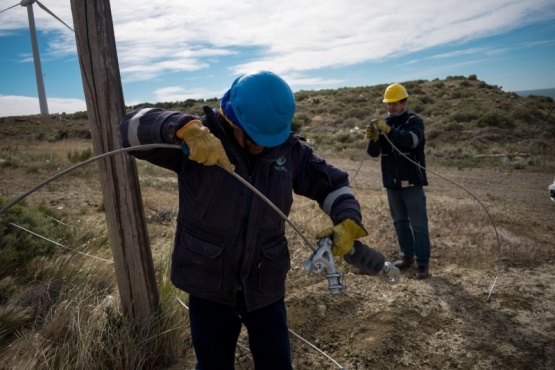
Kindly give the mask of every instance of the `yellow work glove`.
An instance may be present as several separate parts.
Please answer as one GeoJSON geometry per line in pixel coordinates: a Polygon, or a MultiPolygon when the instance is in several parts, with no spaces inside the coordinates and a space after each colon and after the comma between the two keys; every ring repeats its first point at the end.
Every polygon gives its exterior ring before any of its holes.
{"type": "Polygon", "coordinates": [[[352,219],[345,219],[335,226],[327,228],[316,235],[316,239],[321,239],[329,236],[332,240],[332,254],[335,256],[341,256],[347,254],[352,249],[355,240],[361,237],[367,236],[368,232],[360,225],[352,219]]]}
{"type": "Polygon", "coordinates": [[[368,140],[377,141],[379,138],[379,132],[374,122],[376,120],[372,120],[370,125],[367,127],[366,128],[366,137],[368,140]]]}
{"type": "Polygon", "coordinates": [[[176,132],[176,136],[182,140],[189,148],[190,153],[188,157],[192,160],[207,166],[218,165],[228,172],[234,172],[235,168],[229,160],[220,140],[213,135],[208,128],[204,126],[200,120],[192,120],[182,127],[176,132]]]}
{"type": "Polygon", "coordinates": [[[379,119],[377,119],[376,122],[377,129],[382,132],[386,134],[388,134],[389,133],[391,129],[383,120],[379,119]]]}

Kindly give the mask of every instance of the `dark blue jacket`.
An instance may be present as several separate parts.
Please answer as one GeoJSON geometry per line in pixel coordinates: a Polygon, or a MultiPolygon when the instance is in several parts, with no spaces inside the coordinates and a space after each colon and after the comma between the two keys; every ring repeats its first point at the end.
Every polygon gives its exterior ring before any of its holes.
{"type": "MultiPolygon", "coordinates": [[[[172,254],[171,280],[174,285],[190,294],[225,304],[235,305],[238,291],[243,290],[247,311],[258,309],[274,302],[284,296],[286,275],[290,267],[290,256],[285,235],[285,222],[277,212],[232,176],[217,166],[205,166],[189,159],[178,149],[157,148],[149,151],[131,152],[134,156],[178,173],[179,208],[174,246],[172,254]]],[[[290,212],[294,193],[316,200],[335,224],[347,218],[361,222],[360,207],[349,186],[348,174],[328,164],[311,150],[298,135],[292,134],[283,145],[266,149],[254,160],[227,134],[218,110],[205,107],[205,115],[200,117],[159,109],[145,108],[128,113],[119,124],[124,146],[154,143],[175,143],[175,131],[193,119],[200,119],[222,143],[230,160],[236,167],[236,173],[246,179],[271,201],[287,216],[290,212]]]]}
{"type": "MultiPolygon", "coordinates": [[[[378,141],[369,141],[367,148],[367,153],[373,157],[378,157],[381,153],[381,165],[383,186],[389,188],[397,190],[403,188],[411,186],[424,186],[428,185],[426,171],[408,160],[396,150],[394,150],[388,140],[381,134],[378,141]]],[[[406,112],[399,116],[386,118],[385,122],[391,129],[387,137],[393,144],[397,148],[407,157],[421,166],[425,168],[425,140],[424,124],[422,119],[413,113],[406,112]]]]}

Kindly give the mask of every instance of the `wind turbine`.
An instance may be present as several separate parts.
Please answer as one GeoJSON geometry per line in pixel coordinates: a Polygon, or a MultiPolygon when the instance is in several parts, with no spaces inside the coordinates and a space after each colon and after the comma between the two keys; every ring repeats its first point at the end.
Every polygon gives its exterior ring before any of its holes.
{"type": "MultiPolygon", "coordinates": [[[[32,48],[37,87],[41,114],[45,115],[48,114],[48,109],[41,65],[39,49],[37,39],[36,31],[33,8],[33,3],[37,3],[40,7],[55,18],[62,23],[72,31],[74,30],[70,27],[59,18],[41,3],[37,0],[22,0],[20,3],[21,6],[27,7],[29,26],[32,48]]],[[[7,10],[12,8],[8,8],[7,10]]]]}

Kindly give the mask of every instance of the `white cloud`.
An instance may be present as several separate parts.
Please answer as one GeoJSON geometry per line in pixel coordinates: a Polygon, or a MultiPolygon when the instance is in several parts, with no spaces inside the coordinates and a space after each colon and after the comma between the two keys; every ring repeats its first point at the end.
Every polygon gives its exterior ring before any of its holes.
{"type": "MultiPolygon", "coordinates": [[[[224,58],[234,52],[237,47],[252,49],[252,53],[246,62],[239,61],[230,67],[230,74],[235,75],[253,68],[271,69],[279,73],[303,72],[317,69],[349,65],[372,60],[383,60],[399,54],[502,32],[542,19],[554,18],[553,0],[533,0],[525,2],[510,0],[485,1],[481,0],[466,0],[464,6],[457,0],[446,0],[439,3],[435,0],[392,0],[385,3],[365,0],[281,0],[239,0],[229,3],[218,0],[164,2],[157,0],[112,0],[111,5],[122,75],[127,80],[149,79],[171,71],[193,71],[210,67],[209,56],[224,58]]],[[[62,24],[35,5],[34,10],[38,30],[56,32],[60,35],[51,41],[47,52],[56,55],[76,53],[71,32],[62,24]]],[[[0,25],[0,35],[16,27],[27,28],[26,9],[10,9],[10,19],[0,25]]],[[[73,27],[69,0],[50,0],[45,5],[55,14],[73,27]]]]}
{"type": "Polygon", "coordinates": [[[171,87],[168,87],[156,90],[155,93],[156,101],[160,102],[183,101],[189,99],[200,99],[206,96],[219,96],[223,95],[223,91],[215,93],[215,94],[208,90],[204,89],[194,89],[186,88],[182,86],[175,86],[171,87]]]}
{"type": "MultiPolygon", "coordinates": [[[[171,81],[166,89],[161,82],[164,75],[201,71],[206,76],[214,76],[227,82],[241,73],[256,69],[269,69],[279,74],[296,87],[332,86],[342,82],[342,76],[318,76],[316,71],[373,62],[386,62],[400,56],[407,56],[406,60],[398,60],[395,64],[405,66],[432,59],[408,54],[439,46],[456,46],[434,56],[453,66],[465,55],[481,58],[504,52],[506,45],[489,49],[465,49],[463,45],[468,40],[499,34],[531,24],[555,18],[554,0],[517,1],[513,0],[466,0],[462,6],[460,0],[392,0],[385,2],[366,0],[236,0],[231,3],[220,0],[186,1],[136,0],[113,0],[111,5],[121,75],[124,85],[146,80],[156,82],[154,96],[161,101],[178,100],[201,97],[209,92],[200,87],[202,83],[188,85],[184,74],[171,81]]],[[[43,60],[76,56],[74,34],[58,21],[34,4],[34,12],[37,31],[48,33],[48,46],[41,50],[43,60]]],[[[19,6],[1,14],[0,36],[28,28],[27,10],[19,6]]],[[[49,0],[42,3],[73,28],[70,0],[49,0]]],[[[67,108],[53,106],[55,99],[48,98],[50,111],[71,111],[67,108]]],[[[16,108],[0,102],[0,114],[16,108]]],[[[414,74],[416,78],[425,78],[415,70],[407,68],[407,74],[414,74]]],[[[221,96],[220,87],[212,86],[213,96],[221,96]]],[[[0,11],[14,4],[1,0],[0,11]]],[[[20,55],[20,60],[28,59],[30,55],[20,55]]],[[[36,100],[28,106],[38,107],[36,100]]],[[[529,40],[535,43],[549,41],[529,40]]],[[[419,71],[433,67],[427,65],[419,71]]]]}
{"type": "MultiPolygon", "coordinates": [[[[40,114],[39,98],[20,96],[0,95],[0,117],[29,115],[40,114]]],[[[63,113],[73,113],[81,111],[86,111],[86,104],[84,100],[76,99],[49,98],[47,100],[48,110],[50,114],[63,113]]]]}

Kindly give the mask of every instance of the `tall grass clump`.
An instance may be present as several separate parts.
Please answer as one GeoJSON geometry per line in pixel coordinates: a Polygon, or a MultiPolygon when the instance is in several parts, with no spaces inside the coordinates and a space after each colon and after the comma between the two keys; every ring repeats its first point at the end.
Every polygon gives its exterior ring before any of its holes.
{"type": "Polygon", "coordinates": [[[92,157],[92,151],[91,147],[81,151],[77,150],[70,151],[67,156],[70,163],[78,163],[86,160],[92,157]]]}
{"type": "MultiPolygon", "coordinates": [[[[62,234],[59,229],[57,224],[45,216],[53,216],[60,217],[43,205],[36,208],[30,208],[26,206],[25,201],[13,206],[6,212],[0,214],[0,279],[16,274],[25,268],[30,261],[37,257],[51,256],[55,249],[53,244],[32,234],[31,231],[41,235],[49,235],[54,237],[58,237],[62,234]]],[[[4,206],[8,202],[0,198],[0,205],[4,206]]]]}
{"type": "MultiPolygon", "coordinates": [[[[160,288],[160,306],[152,318],[138,322],[122,313],[105,225],[92,223],[76,227],[64,224],[65,235],[55,228],[26,225],[36,233],[53,241],[47,244],[33,247],[33,255],[26,254],[24,259],[14,260],[0,281],[0,363],[19,369],[146,369],[161,368],[176,363],[187,348],[187,314],[176,298],[183,293],[176,290],[169,280],[169,258],[162,258],[156,261],[157,280],[160,288]]],[[[31,245],[32,239],[43,240],[26,232],[9,235],[2,231],[1,236],[10,238],[10,246],[31,245]]],[[[4,219],[14,219],[16,215],[30,213],[38,218],[40,211],[21,205],[12,212],[13,208],[1,215],[4,219]]],[[[4,249],[0,256],[7,256],[4,249]]],[[[3,228],[6,222],[0,222],[3,228]]]]}

